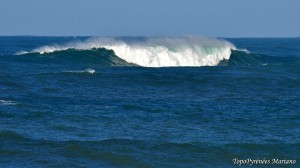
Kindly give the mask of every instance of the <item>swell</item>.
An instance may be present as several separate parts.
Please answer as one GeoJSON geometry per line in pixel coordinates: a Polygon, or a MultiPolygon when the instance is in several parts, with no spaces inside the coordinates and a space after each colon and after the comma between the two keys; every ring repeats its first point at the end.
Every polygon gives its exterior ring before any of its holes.
{"type": "MultiPolygon", "coordinates": [[[[239,143],[222,144],[214,143],[180,143],[152,141],[121,139],[111,139],[95,141],[59,141],[37,140],[25,138],[18,134],[13,132],[2,132],[0,142],[5,145],[0,146],[0,154],[11,160],[20,160],[13,163],[19,168],[21,164],[29,161],[34,165],[44,166],[63,165],[72,163],[73,167],[80,167],[87,164],[96,166],[100,164],[104,167],[162,167],[185,167],[187,163],[193,167],[201,165],[208,167],[214,167],[221,164],[227,167],[232,165],[231,160],[236,157],[243,158],[249,157],[249,150],[253,155],[250,157],[259,157],[263,156],[267,158],[285,158],[298,159],[299,143],[293,144],[278,143],[272,144],[255,144],[239,143]],[[49,152],[53,156],[49,158],[49,152]],[[62,158],[65,162],[61,163],[62,158]],[[212,163],[211,158],[214,158],[212,163]]],[[[0,162],[4,159],[0,157],[0,162]]]]}
{"type": "Polygon", "coordinates": [[[17,141],[21,141],[26,140],[26,136],[25,138],[24,136],[17,133],[13,131],[5,130],[1,130],[0,133],[0,139],[2,140],[17,141]]]}

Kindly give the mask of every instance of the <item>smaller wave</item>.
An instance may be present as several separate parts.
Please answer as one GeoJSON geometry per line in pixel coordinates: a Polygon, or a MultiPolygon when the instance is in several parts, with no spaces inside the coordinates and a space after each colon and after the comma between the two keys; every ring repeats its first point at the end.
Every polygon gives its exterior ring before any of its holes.
{"type": "Polygon", "coordinates": [[[16,105],[17,103],[12,101],[6,100],[0,100],[0,105],[16,105]]]}
{"type": "Polygon", "coordinates": [[[96,73],[96,70],[91,68],[87,68],[87,69],[79,71],[66,71],[64,72],[71,73],[85,73],[92,74],[96,73]]]}

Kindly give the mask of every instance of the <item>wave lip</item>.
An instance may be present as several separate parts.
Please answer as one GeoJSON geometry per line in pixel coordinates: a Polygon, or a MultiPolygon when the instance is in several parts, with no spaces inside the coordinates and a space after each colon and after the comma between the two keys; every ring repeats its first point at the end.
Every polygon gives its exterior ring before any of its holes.
{"type": "Polygon", "coordinates": [[[197,37],[191,36],[189,37],[180,37],[182,38],[168,37],[165,38],[161,37],[154,38],[132,39],[108,38],[91,38],[85,41],[79,41],[73,42],[63,45],[44,46],[33,50],[32,52],[42,54],[71,49],[82,50],[89,50],[95,48],[103,48],[114,51],[115,55],[129,63],[135,64],[140,66],[149,67],[166,67],[189,66],[214,66],[218,65],[220,61],[230,59],[231,51],[237,48],[231,43],[225,40],[203,37],[197,37]]]}

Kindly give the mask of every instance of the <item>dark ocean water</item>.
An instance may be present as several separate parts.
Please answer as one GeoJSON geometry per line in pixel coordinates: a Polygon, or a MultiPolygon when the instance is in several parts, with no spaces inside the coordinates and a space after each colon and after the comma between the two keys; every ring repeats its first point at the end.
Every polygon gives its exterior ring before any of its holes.
{"type": "MultiPolygon", "coordinates": [[[[31,37],[0,37],[0,167],[155,167],[159,168],[164,167],[234,167],[233,159],[276,159],[297,160],[296,165],[266,165],[272,167],[299,167],[300,157],[300,38],[260,39],[225,39],[241,50],[232,50],[230,59],[221,61],[217,66],[185,67],[142,67],[134,63],[129,63],[115,55],[114,51],[102,48],[80,49],[76,48],[41,54],[36,49],[43,46],[60,46],[73,41],[85,41],[90,37],[31,37]]],[[[126,37],[124,41],[135,41],[138,39],[126,37]]],[[[254,165],[251,167],[261,167],[261,165],[254,165]]],[[[144,37],[137,41],[145,41],[144,37]]]]}

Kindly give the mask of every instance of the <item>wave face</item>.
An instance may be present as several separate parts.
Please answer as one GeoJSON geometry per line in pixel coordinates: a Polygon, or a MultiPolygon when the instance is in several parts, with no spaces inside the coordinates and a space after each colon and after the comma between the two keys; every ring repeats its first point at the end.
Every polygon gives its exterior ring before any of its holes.
{"type": "MultiPolygon", "coordinates": [[[[29,53],[37,53],[42,54],[68,50],[72,49],[79,50],[87,50],[103,48],[113,51],[116,56],[130,64],[134,64],[145,67],[167,67],[190,66],[216,66],[223,60],[229,60],[232,50],[237,48],[231,43],[225,40],[202,37],[192,37],[172,38],[168,38],[136,38],[132,39],[110,38],[90,38],[84,41],[78,41],[69,43],[62,45],[44,46],[33,50],[29,53]]],[[[24,51],[18,54],[27,54],[24,51]]]]}
{"type": "MultiPolygon", "coordinates": [[[[69,48],[71,49],[61,50],[54,50],[50,52],[32,52],[21,54],[24,56],[30,56],[36,58],[34,61],[36,63],[39,62],[51,62],[63,64],[65,65],[74,64],[74,65],[79,63],[84,64],[90,64],[90,63],[99,65],[100,66],[133,66],[133,64],[131,64],[116,56],[112,50],[108,50],[104,48],[94,48],[86,50],[81,50],[73,49],[69,48]],[[43,58],[45,59],[41,59],[41,57],[43,58]]],[[[32,59],[27,59],[27,61],[33,61],[32,59]]]]}
{"type": "Polygon", "coordinates": [[[229,60],[224,60],[219,63],[220,66],[253,66],[264,65],[268,65],[268,60],[264,59],[268,56],[257,55],[259,54],[252,53],[246,50],[232,50],[232,52],[229,60]]]}

